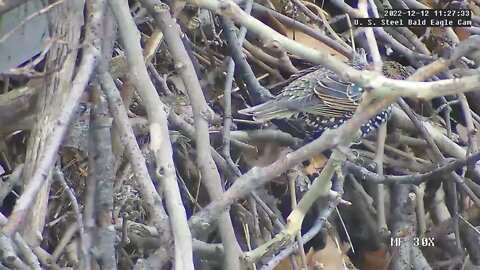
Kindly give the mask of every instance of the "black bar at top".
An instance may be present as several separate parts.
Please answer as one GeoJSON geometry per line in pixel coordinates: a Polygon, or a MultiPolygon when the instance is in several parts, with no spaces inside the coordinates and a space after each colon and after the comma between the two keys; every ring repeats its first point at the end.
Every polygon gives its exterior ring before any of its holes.
{"type": "Polygon", "coordinates": [[[472,25],[471,18],[470,16],[457,17],[429,17],[417,16],[413,17],[407,16],[400,16],[402,17],[376,18],[357,18],[353,19],[354,26],[361,27],[468,27],[472,25]]]}

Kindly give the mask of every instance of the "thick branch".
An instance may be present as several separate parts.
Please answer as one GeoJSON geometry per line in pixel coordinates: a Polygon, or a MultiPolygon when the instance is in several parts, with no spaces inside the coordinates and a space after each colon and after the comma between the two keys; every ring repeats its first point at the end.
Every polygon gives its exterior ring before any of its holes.
{"type": "Polygon", "coordinates": [[[87,26],[86,31],[84,49],[79,67],[71,86],[70,92],[64,104],[58,109],[59,111],[54,121],[55,126],[45,143],[46,147],[43,158],[37,163],[37,167],[29,181],[30,183],[17,201],[15,208],[4,228],[3,233],[11,235],[18,229],[18,225],[24,220],[28,209],[31,205],[45,180],[47,175],[57,156],[57,151],[61,144],[71,118],[73,115],[82,94],[89,81],[91,75],[95,67],[96,59],[100,54],[99,44],[95,41],[100,39],[101,29],[101,21],[103,17],[103,10],[101,9],[90,13],[90,22],[87,26]]]}
{"type": "MultiPolygon", "coordinates": [[[[117,0],[112,0],[110,4],[119,25],[120,33],[126,52],[130,70],[130,77],[132,82],[142,99],[147,111],[150,127],[151,142],[150,147],[156,159],[156,172],[165,187],[166,203],[169,210],[174,239],[175,249],[175,268],[180,269],[193,269],[193,261],[192,240],[186,219],[186,212],[183,206],[179,188],[177,184],[175,168],[172,157],[173,153],[168,131],[166,107],[160,99],[146,69],[142,49],[140,46],[140,36],[127,4],[117,0]]],[[[156,224],[156,226],[161,228],[164,224],[156,224]]]]}
{"type": "MultiPolygon", "coordinates": [[[[195,141],[197,149],[197,162],[203,179],[211,198],[215,199],[221,196],[223,192],[222,184],[220,176],[210,151],[210,145],[208,119],[213,118],[213,111],[208,107],[192,63],[184,47],[181,39],[179,35],[179,27],[170,15],[168,5],[164,4],[155,4],[155,1],[149,0],[142,0],[141,2],[144,7],[148,9],[164,34],[166,43],[185,86],[192,106],[194,122],[196,132],[195,141]]],[[[239,258],[241,250],[237,242],[230,217],[228,213],[223,213],[219,227],[220,233],[224,246],[226,257],[225,261],[227,269],[240,269],[239,258]]]]}
{"type": "Polygon", "coordinates": [[[266,167],[255,167],[245,174],[238,178],[234,184],[218,199],[211,203],[201,211],[191,217],[190,222],[193,230],[198,230],[212,225],[221,213],[227,209],[232,203],[258,188],[264,185],[288,169],[317,154],[327,149],[331,149],[348,140],[354,133],[360,129],[361,125],[379,113],[382,109],[393,101],[391,100],[381,100],[383,101],[373,104],[360,113],[357,112],[352,118],[336,130],[330,130],[323,133],[321,137],[294,152],[288,154],[266,167]]]}
{"type": "MultiPolygon", "coordinates": [[[[478,84],[480,80],[480,74],[456,79],[443,80],[432,82],[416,82],[395,80],[369,71],[359,71],[337,60],[326,52],[313,49],[296,42],[280,34],[256,19],[247,14],[233,2],[229,1],[205,0],[194,1],[190,0],[190,4],[199,6],[213,11],[220,15],[230,18],[235,22],[244,26],[250,31],[268,40],[275,40],[288,52],[296,55],[303,59],[307,59],[314,63],[319,64],[366,88],[373,88],[372,93],[377,97],[388,97],[393,98],[402,97],[413,97],[429,99],[435,97],[474,90],[478,90],[478,84]]],[[[480,36],[475,36],[469,39],[480,43],[480,36]]]]}

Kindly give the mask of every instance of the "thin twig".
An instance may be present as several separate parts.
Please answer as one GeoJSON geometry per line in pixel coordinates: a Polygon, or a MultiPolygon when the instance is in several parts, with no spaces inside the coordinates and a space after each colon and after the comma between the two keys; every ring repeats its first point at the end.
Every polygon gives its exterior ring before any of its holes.
{"type": "Polygon", "coordinates": [[[80,262],[80,265],[86,265],[88,258],[89,258],[88,253],[89,251],[85,249],[84,239],[85,235],[85,228],[83,224],[83,219],[77,199],[75,195],[71,189],[68,185],[64,177],[63,172],[58,168],[54,168],[53,175],[54,179],[60,183],[67,195],[70,200],[74,214],[77,223],[79,234],[79,238],[80,254],[79,258],[80,262]]]}

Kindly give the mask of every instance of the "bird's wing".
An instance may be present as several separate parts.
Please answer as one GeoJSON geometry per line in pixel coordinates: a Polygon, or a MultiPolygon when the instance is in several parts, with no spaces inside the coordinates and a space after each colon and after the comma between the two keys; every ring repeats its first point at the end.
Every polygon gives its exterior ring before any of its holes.
{"type": "Polygon", "coordinates": [[[275,119],[291,118],[300,114],[311,114],[326,118],[332,118],[350,116],[355,110],[361,97],[362,89],[351,84],[343,81],[335,73],[323,68],[318,68],[303,75],[304,76],[297,77],[280,92],[275,99],[259,105],[239,111],[239,113],[253,116],[254,119],[259,122],[264,122],[275,119]]]}
{"type": "Polygon", "coordinates": [[[273,86],[269,89],[273,94],[278,95],[285,88],[296,80],[312,72],[316,71],[321,67],[317,66],[312,66],[314,67],[307,68],[295,74],[292,74],[288,79],[273,86]]]}
{"type": "Polygon", "coordinates": [[[304,112],[326,118],[337,118],[352,115],[356,109],[360,101],[363,89],[349,82],[344,81],[337,75],[331,71],[323,68],[319,68],[315,71],[307,74],[297,79],[285,88],[283,92],[279,95],[296,97],[304,104],[298,104],[301,106],[296,111],[304,112]],[[302,102],[299,97],[304,97],[302,102]]]}
{"type": "Polygon", "coordinates": [[[326,117],[343,117],[346,115],[350,115],[354,113],[360,102],[363,91],[362,88],[354,84],[342,80],[339,76],[332,72],[327,71],[323,77],[317,78],[315,87],[313,89],[314,93],[322,100],[322,106],[319,106],[311,113],[325,116],[326,117]]]}
{"type": "Polygon", "coordinates": [[[249,115],[253,117],[256,121],[262,123],[274,119],[280,119],[291,118],[296,116],[300,113],[304,112],[305,113],[309,112],[310,108],[316,108],[321,100],[313,93],[306,96],[302,96],[300,97],[291,95],[283,94],[276,97],[275,99],[256,106],[241,110],[238,111],[240,114],[249,115]]]}

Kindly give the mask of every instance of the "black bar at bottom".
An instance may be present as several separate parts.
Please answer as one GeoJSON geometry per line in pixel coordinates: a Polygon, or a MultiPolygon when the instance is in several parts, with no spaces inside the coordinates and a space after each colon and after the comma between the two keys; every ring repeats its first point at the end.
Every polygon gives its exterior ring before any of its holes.
{"type": "Polygon", "coordinates": [[[471,17],[408,17],[390,17],[388,18],[355,18],[353,21],[354,26],[361,27],[467,27],[472,26],[471,17]]]}

